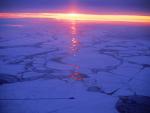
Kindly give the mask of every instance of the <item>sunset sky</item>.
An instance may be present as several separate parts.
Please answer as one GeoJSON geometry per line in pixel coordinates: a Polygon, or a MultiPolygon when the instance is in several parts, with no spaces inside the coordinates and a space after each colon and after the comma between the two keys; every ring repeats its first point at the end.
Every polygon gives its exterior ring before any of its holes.
{"type": "Polygon", "coordinates": [[[150,1],[148,0],[97,0],[1,0],[0,9],[0,18],[42,18],[70,20],[86,21],[99,22],[121,22],[139,23],[146,24],[150,25],[150,6],[149,8],[150,1]]]}
{"type": "Polygon", "coordinates": [[[150,12],[150,6],[149,8],[150,1],[148,0],[1,0],[0,7],[0,12],[44,12],[42,11],[46,12],[50,11],[59,12],[73,11],[82,12],[103,13],[137,13],[137,12],[149,14],[150,12]]]}

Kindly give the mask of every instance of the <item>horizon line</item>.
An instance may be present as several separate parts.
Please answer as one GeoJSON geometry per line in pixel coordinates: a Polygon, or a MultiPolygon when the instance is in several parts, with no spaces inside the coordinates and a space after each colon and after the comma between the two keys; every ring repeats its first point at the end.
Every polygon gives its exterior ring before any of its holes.
{"type": "Polygon", "coordinates": [[[66,12],[68,13],[0,13],[0,19],[5,19],[10,18],[15,19],[19,19],[23,18],[21,19],[35,18],[52,19],[61,20],[72,21],[89,22],[111,22],[132,23],[146,24],[150,24],[150,15],[145,15],[135,14],[137,15],[129,14],[107,14],[109,13],[105,14],[92,14],[84,13],[80,13],[70,12],[72,13],[66,12]]]}

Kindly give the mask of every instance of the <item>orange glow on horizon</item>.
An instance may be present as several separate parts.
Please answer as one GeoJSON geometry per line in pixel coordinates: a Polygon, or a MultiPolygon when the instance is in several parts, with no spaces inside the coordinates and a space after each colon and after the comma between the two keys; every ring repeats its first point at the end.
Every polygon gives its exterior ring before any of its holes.
{"type": "Polygon", "coordinates": [[[143,16],[145,15],[107,15],[107,14],[105,15],[91,14],[69,13],[0,13],[0,18],[45,18],[61,20],[71,20],[71,21],[73,20],[85,22],[122,22],[137,23],[141,23],[150,24],[150,16],[148,15],[143,16]]]}

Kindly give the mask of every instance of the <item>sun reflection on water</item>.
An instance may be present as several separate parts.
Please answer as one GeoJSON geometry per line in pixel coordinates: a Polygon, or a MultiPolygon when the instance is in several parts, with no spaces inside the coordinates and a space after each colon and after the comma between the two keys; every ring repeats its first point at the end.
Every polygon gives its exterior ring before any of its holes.
{"type": "Polygon", "coordinates": [[[84,78],[81,73],[77,72],[73,72],[69,77],[75,80],[80,81],[84,79],[84,78]]]}
{"type": "MultiPolygon", "coordinates": [[[[77,24],[75,20],[71,21],[71,28],[70,26],[71,34],[71,53],[73,56],[71,57],[76,58],[79,51],[80,42],[78,38],[77,29],[77,25],[75,24],[77,24]]],[[[73,71],[72,72],[69,76],[69,78],[74,79],[72,80],[80,81],[84,79],[83,73],[82,75],[79,71],[80,67],[80,66],[76,64],[69,64],[69,66],[73,67],[73,71]]]]}
{"type": "Polygon", "coordinates": [[[77,22],[73,21],[71,23],[71,51],[75,57],[76,55],[76,54],[79,50],[79,45],[80,43],[77,37],[77,32],[76,23],[77,22]]]}

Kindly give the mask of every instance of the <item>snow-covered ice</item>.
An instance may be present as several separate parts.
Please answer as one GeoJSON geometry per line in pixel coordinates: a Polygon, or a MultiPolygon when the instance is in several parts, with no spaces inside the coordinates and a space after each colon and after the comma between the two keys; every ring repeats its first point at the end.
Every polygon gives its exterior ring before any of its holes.
{"type": "Polygon", "coordinates": [[[67,22],[37,19],[10,19],[1,19],[0,22],[0,103],[1,113],[118,113],[115,107],[116,102],[120,96],[137,95],[150,96],[150,89],[149,85],[150,81],[150,26],[126,25],[120,25],[98,24],[74,22],[67,22]]]}

